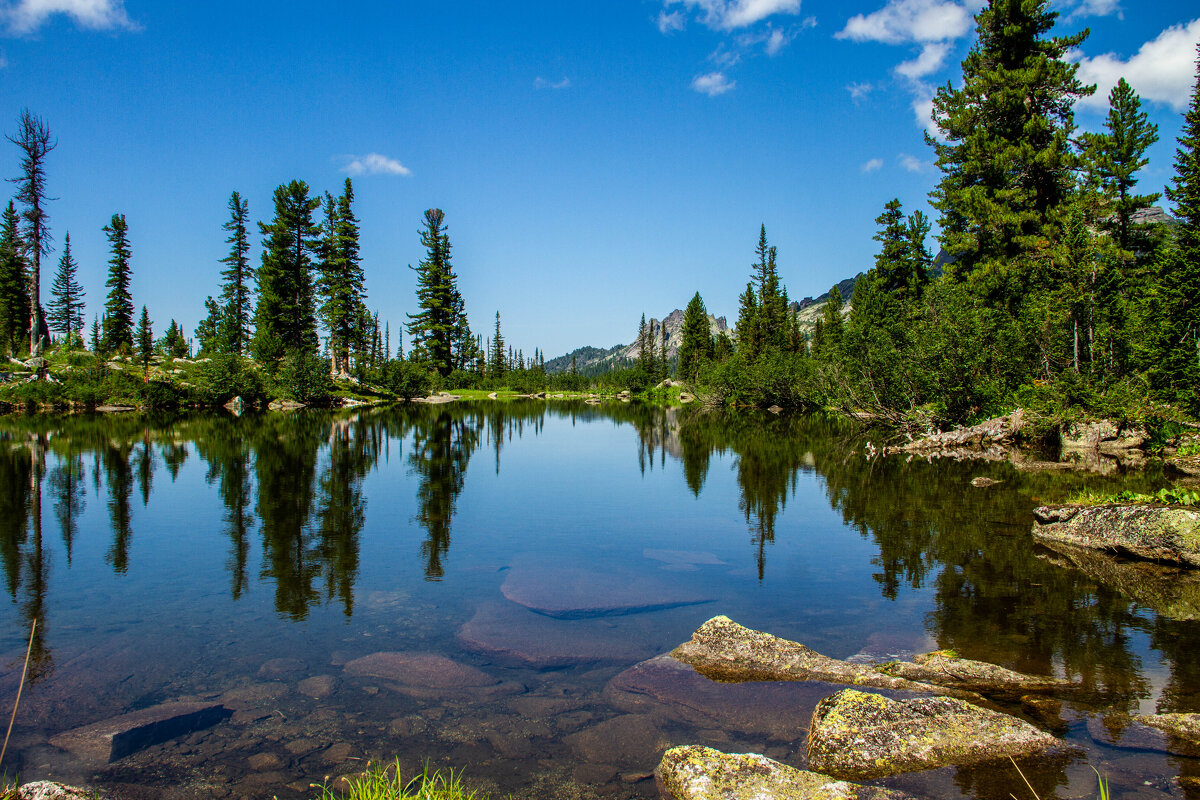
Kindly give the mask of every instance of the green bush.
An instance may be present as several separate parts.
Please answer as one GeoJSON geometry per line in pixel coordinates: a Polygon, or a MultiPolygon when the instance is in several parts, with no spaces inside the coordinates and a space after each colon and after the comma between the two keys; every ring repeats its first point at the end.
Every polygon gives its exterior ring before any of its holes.
{"type": "Polygon", "coordinates": [[[316,354],[304,352],[297,352],[284,358],[275,379],[278,395],[304,403],[309,403],[327,398],[332,393],[333,385],[329,375],[328,364],[316,354]]]}
{"type": "Polygon", "coordinates": [[[395,360],[388,363],[383,371],[382,382],[385,388],[391,392],[407,400],[412,398],[426,396],[433,388],[435,381],[435,374],[421,365],[412,362],[400,360],[395,360]]]}

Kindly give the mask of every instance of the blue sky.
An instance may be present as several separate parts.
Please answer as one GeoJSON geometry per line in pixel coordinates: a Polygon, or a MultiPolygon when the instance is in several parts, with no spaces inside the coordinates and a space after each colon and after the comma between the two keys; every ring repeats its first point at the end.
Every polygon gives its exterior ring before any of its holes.
{"type": "MultiPolygon", "coordinates": [[[[538,346],[550,357],[582,345],[608,346],[633,339],[640,315],[662,316],[700,291],[711,313],[734,318],[762,223],[779,251],[779,269],[793,299],[816,294],[872,265],[876,216],[891,197],[933,216],[926,197],[939,178],[922,135],[932,87],[959,78],[959,63],[972,43],[975,0],[553,0],[545,2],[156,2],[133,0],[0,0],[0,129],[12,134],[24,106],[44,118],[59,141],[47,163],[55,252],[43,270],[43,298],[69,230],[91,318],[103,305],[108,253],[102,228],[116,211],[126,215],[133,249],[133,300],[148,307],[159,331],[173,317],[191,331],[202,315],[204,296],[217,293],[229,193],[241,191],[255,220],[270,219],[272,189],[295,178],[336,194],[348,174],[355,183],[370,306],[395,328],[414,310],[412,265],[423,256],[417,235],[424,208],[444,209],[472,327],[487,334],[499,309],[508,342],[530,354],[538,346]]],[[[1168,181],[1182,113],[1194,81],[1195,42],[1200,41],[1200,7],[1192,0],[1059,0],[1060,32],[1093,31],[1078,53],[1082,76],[1101,85],[1097,97],[1076,111],[1081,129],[1100,128],[1108,88],[1123,74],[1138,91],[1161,133],[1141,185],[1153,191],[1168,181]]],[[[0,175],[17,175],[19,152],[0,142],[0,175]]]]}

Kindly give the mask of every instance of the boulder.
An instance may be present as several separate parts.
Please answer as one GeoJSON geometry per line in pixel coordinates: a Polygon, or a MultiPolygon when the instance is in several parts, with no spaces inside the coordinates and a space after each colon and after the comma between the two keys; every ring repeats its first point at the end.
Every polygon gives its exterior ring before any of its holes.
{"type": "MultiPolygon", "coordinates": [[[[240,416],[245,411],[245,403],[239,394],[223,405],[228,410],[236,416],[240,416]]],[[[175,372],[179,372],[177,369],[175,372]]]]}
{"type": "Polygon", "coordinates": [[[1035,520],[1033,535],[1038,541],[1064,544],[1157,561],[1171,562],[1194,568],[1200,567],[1200,510],[1187,508],[1140,504],[1136,505],[1108,505],[1089,507],[1065,506],[1036,508],[1034,512],[1035,520]]]}
{"type": "Polygon", "coordinates": [[[987,488],[1003,482],[1001,481],[981,476],[975,478],[970,481],[970,485],[976,488],[987,488]]]}
{"type": "Polygon", "coordinates": [[[894,662],[882,665],[876,669],[894,676],[946,687],[955,687],[985,695],[1009,694],[1018,695],[1069,689],[1072,685],[1067,681],[1047,676],[1036,676],[1014,671],[988,663],[959,658],[951,651],[938,651],[912,657],[912,662],[894,662]]]}
{"type": "Polygon", "coordinates": [[[765,800],[769,798],[786,798],[790,800],[905,800],[911,796],[895,790],[854,784],[785,765],[758,754],[729,754],[706,747],[692,745],[667,749],[654,774],[663,800],[765,800]]]}
{"type": "Polygon", "coordinates": [[[16,793],[15,800],[101,800],[104,796],[90,790],[74,787],[51,781],[37,781],[29,783],[22,784],[16,793]]]}
{"type": "Polygon", "coordinates": [[[421,688],[456,689],[497,685],[500,680],[473,667],[461,664],[439,655],[423,653],[380,652],[347,662],[343,668],[348,675],[383,679],[404,686],[421,688]]]}
{"type": "Polygon", "coordinates": [[[1123,749],[1157,752],[1193,758],[1200,757],[1200,714],[1190,713],[1167,713],[1147,715],[1131,715],[1121,712],[1115,712],[1100,716],[1088,717],[1087,728],[1093,740],[1108,746],[1123,749]]]}
{"type": "Polygon", "coordinates": [[[831,683],[910,691],[939,691],[937,687],[882,673],[867,665],[856,664],[824,656],[801,644],[744,627],[724,616],[718,616],[707,621],[696,630],[689,641],[677,647],[671,654],[676,659],[692,666],[696,671],[709,678],[720,681],[825,681],[831,683]]]}
{"type": "Polygon", "coordinates": [[[581,760],[594,763],[615,764],[640,763],[671,744],[667,736],[649,715],[623,714],[604,721],[567,736],[564,740],[581,760]]]}
{"type": "Polygon", "coordinates": [[[960,428],[945,432],[938,432],[898,447],[886,447],[884,453],[899,452],[933,454],[951,454],[961,451],[976,451],[1007,447],[1013,444],[1023,429],[1026,421],[1022,410],[1018,409],[1009,415],[993,418],[972,427],[960,428]]]}
{"type": "Polygon", "coordinates": [[[1034,755],[1058,746],[1058,739],[1020,719],[949,697],[923,697],[900,701],[847,688],[821,701],[814,712],[808,738],[809,764],[813,769],[843,778],[873,779],[906,772],[973,764],[1000,758],[1034,755]]]}
{"type": "Polygon", "coordinates": [[[336,677],[329,675],[318,675],[301,680],[298,684],[297,688],[300,693],[314,699],[323,699],[336,693],[338,682],[336,677]]]}
{"type": "Polygon", "coordinates": [[[89,764],[96,765],[110,763],[149,747],[195,731],[210,727],[228,717],[231,712],[219,703],[172,702],[159,705],[122,715],[56,735],[49,740],[53,746],[72,753],[89,764]]]}
{"type": "Polygon", "coordinates": [[[709,602],[706,597],[634,574],[602,573],[583,568],[547,566],[532,560],[515,564],[500,589],[506,598],[535,612],[560,619],[580,619],[641,613],[709,602]]]}
{"type": "Polygon", "coordinates": [[[1074,422],[1061,426],[1060,435],[1061,444],[1064,449],[1098,449],[1102,441],[1114,441],[1118,438],[1119,429],[1116,423],[1108,420],[1074,422]]]}
{"type": "Polygon", "coordinates": [[[46,359],[39,356],[26,360],[23,364],[25,368],[31,371],[38,372],[45,369],[47,365],[46,359]]]}
{"type": "Polygon", "coordinates": [[[458,638],[468,649],[491,655],[505,661],[540,668],[560,667],[585,663],[608,664],[631,664],[652,655],[643,636],[631,636],[626,629],[601,620],[563,620],[536,613],[513,603],[501,601],[483,604],[471,619],[459,629],[458,638]]]}
{"type": "Polygon", "coordinates": [[[1061,567],[1080,571],[1097,583],[1115,590],[1136,603],[1154,609],[1161,617],[1184,621],[1200,620],[1200,571],[1163,563],[1118,558],[1106,553],[1054,542],[1044,542],[1051,552],[1038,554],[1040,558],[1061,567]]]}

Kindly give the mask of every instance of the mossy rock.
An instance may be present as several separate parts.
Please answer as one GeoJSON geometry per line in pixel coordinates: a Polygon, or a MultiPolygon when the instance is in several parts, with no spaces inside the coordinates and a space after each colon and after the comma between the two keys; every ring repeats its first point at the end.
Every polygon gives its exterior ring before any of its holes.
{"type": "Polygon", "coordinates": [[[655,772],[663,797],[678,800],[763,800],[769,798],[785,798],[789,800],[911,800],[910,796],[898,791],[846,782],[816,773],[793,768],[758,754],[729,754],[707,747],[691,745],[668,749],[655,772]]]}
{"type": "Polygon", "coordinates": [[[823,700],[814,711],[808,739],[809,765],[816,770],[841,778],[868,780],[901,773],[951,766],[968,765],[1000,758],[1026,756],[1048,751],[1061,744],[1055,737],[1014,716],[975,706],[951,696],[897,700],[848,688],[823,700]]]}
{"type": "Polygon", "coordinates": [[[912,662],[893,662],[877,667],[879,671],[892,676],[950,687],[956,687],[989,696],[1011,695],[1018,696],[1025,694],[1069,689],[1071,685],[1067,681],[1047,676],[1038,676],[1014,671],[993,664],[961,658],[952,651],[936,651],[914,657],[912,662]]]}
{"type": "Polygon", "coordinates": [[[1193,568],[1200,568],[1200,510],[1175,507],[1139,504],[1135,505],[1109,505],[1089,507],[1042,507],[1035,509],[1034,537],[1044,542],[1058,543],[1151,560],[1173,562],[1193,568]]]}

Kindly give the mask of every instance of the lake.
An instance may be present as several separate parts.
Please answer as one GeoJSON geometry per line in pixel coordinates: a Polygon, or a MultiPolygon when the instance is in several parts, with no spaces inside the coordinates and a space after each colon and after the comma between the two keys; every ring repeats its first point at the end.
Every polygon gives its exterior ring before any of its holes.
{"type": "MultiPolygon", "coordinates": [[[[1156,472],[1020,472],[1010,464],[869,457],[872,432],[829,418],[551,401],[517,401],[289,413],[0,417],[0,553],[6,602],[0,605],[0,709],[12,709],[32,621],[37,621],[29,673],[3,768],[9,775],[95,783],[119,797],[312,797],[311,784],[398,757],[405,771],[452,766],[491,797],[655,797],[651,771],[667,745],[697,743],[804,765],[808,717],[816,701],[833,690],[822,684],[715,684],[692,674],[652,675],[636,665],[670,650],[718,613],[841,659],[876,663],[942,648],[1025,672],[1066,677],[1080,688],[1044,721],[1079,751],[1021,764],[1042,799],[1096,797],[1095,767],[1122,798],[1199,797],[1200,761],[1121,745],[1113,712],[1200,711],[1200,613],[1173,581],[1122,584],[1065,563],[1031,541],[1032,509],[1084,488],[1154,490],[1166,483],[1156,472]],[[224,704],[231,717],[105,764],[50,744],[63,731],[177,700],[224,704]],[[1003,481],[985,489],[970,485],[977,476],[1003,481]]],[[[899,776],[881,783],[931,797],[1031,797],[1010,763],[899,776]]]]}

